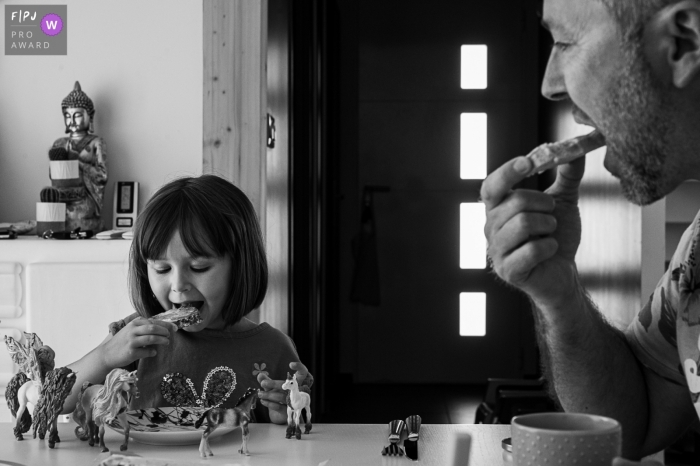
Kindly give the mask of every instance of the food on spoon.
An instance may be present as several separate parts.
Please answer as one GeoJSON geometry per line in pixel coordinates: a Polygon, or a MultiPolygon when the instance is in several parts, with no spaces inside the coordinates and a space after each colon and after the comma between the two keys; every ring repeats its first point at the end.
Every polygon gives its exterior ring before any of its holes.
{"type": "Polygon", "coordinates": [[[538,173],[562,164],[569,163],[582,156],[605,145],[605,138],[597,129],[588,134],[567,140],[554,143],[546,143],[539,146],[530,152],[527,156],[533,163],[533,167],[528,174],[528,176],[538,173]]]}
{"type": "Polygon", "coordinates": [[[202,322],[202,318],[197,308],[188,303],[183,303],[180,308],[175,308],[152,317],[152,319],[174,323],[180,329],[202,322]]]}

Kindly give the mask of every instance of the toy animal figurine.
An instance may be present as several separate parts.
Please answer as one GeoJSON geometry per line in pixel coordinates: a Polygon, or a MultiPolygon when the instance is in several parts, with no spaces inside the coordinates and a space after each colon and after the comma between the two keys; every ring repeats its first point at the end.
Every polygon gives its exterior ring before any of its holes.
{"type": "MultiPolygon", "coordinates": [[[[42,428],[39,432],[42,439],[48,425],[46,421],[54,424],[55,417],[75,382],[75,377],[69,377],[70,369],[65,368],[57,369],[55,374],[51,376],[51,391],[41,390],[47,375],[54,370],[55,353],[50,347],[46,346],[35,333],[24,333],[26,344],[20,343],[8,335],[4,339],[12,361],[20,367],[20,372],[11,379],[6,388],[6,399],[11,412],[17,421],[14,430],[14,434],[17,440],[23,440],[22,434],[28,432],[32,423],[32,418],[28,410],[28,403],[35,407],[35,416],[38,414],[36,410],[41,404],[42,408],[38,413],[42,416],[34,430],[42,428]],[[50,392],[50,399],[42,400],[44,396],[50,392]]],[[[50,442],[55,444],[56,436],[51,435],[50,442]]]]}
{"type": "Polygon", "coordinates": [[[302,410],[306,408],[306,413],[307,417],[305,425],[305,434],[309,434],[312,428],[311,419],[312,416],[310,406],[311,402],[311,398],[309,394],[299,390],[299,386],[297,380],[297,373],[292,376],[288,372],[286,381],[282,384],[282,389],[290,391],[287,404],[288,423],[286,433],[287,440],[294,434],[297,439],[301,439],[301,433],[300,422],[302,414],[302,410]]]}
{"type": "Polygon", "coordinates": [[[213,456],[208,439],[212,432],[221,426],[237,428],[240,427],[242,432],[242,440],[241,449],[237,450],[241,454],[249,456],[247,445],[249,434],[250,411],[256,407],[257,395],[258,390],[253,388],[248,388],[245,392],[239,399],[234,408],[227,409],[218,407],[207,410],[195,423],[195,427],[199,428],[205,419],[207,420],[207,428],[202,434],[199,450],[202,457],[213,456]]]}
{"type": "Polygon", "coordinates": [[[57,427],[57,421],[58,415],[62,410],[65,400],[71,392],[76,380],[76,374],[69,368],[64,367],[52,370],[47,373],[43,384],[41,390],[38,402],[35,406],[33,428],[33,436],[35,439],[38,431],[40,439],[44,439],[45,433],[49,432],[49,439],[48,443],[50,448],[54,448],[55,444],[60,442],[57,427]]]}
{"type": "MultiPolygon", "coordinates": [[[[32,422],[31,416],[26,408],[26,401],[20,412],[20,404],[18,394],[19,390],[26,383],[31,381],[24,372],[19,372],[11,379],[6,388],[5,395],[8,407],[12,416],[16,418],[16,424],[14,428],[14,434],[17,440],[23,440],[22,434],[27,432],[30,429],[32,422]]],[[[26,389],[25,394],[26,397],[26,389]]]]}
{"type": "Polygon", "coordinates": [[[78,425],[75,430],[76,436],[83,441],[88,440],[89,445],[93,446],[98,441],[103,453],[109,451],[104,442],[105,424],[111,423],[116,417],[119,421],[124,430],[124,442],[120,447],[121,452],[127,450],[129,437],[130,427],[126,416],[126,412],[133,398],[138,398],[139,394],[136,384],[137,380],[136,371],[130,372],[118,368],[112,370],[106,377],[104,385],[94,385],[89,382],[84,382],[81,388],[73,417],[78,425]]]}

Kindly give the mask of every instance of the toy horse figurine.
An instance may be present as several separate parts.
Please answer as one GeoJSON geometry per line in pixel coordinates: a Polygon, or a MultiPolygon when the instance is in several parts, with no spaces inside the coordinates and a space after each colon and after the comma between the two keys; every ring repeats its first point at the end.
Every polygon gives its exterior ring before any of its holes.
{"type": "Polygon", "coordinates": [[[23,440],[22,434],[28,432],[32,423],[32,418],[28,410],[28,404],[32,404],[35,410],[34,437],[38,431],[41,440],[50,427],[49,447],[53,448],[60,440],[57,435],[56,418],[72,388],[75,382],[75,374],[68,368],[54,369],[55,352],[49,347],[44,345],[40,338],[35,333],[24,333],[26,344],[20,343],[10,336],[5,336],[5,342],[13,362],[20,367],[20,372],[11,379],[6,388],[6,399],[12,415],[17,419],[14,434],[17,440],[23,440]],[[45,383],[49,384],[44,388],[45,383]]]}
{"type": "Polygon", "coordinates": [[[199,450],[202,457],[214,456],[210,448],[208,438],[214,430],[221,426],[237,428],[240,427],[242,431],[242,440],[241,449],[238,450],[239,453],[249,456],[247,445],[249,434],[250,411],[256,407],[257,395],[258,390],[253,388],[248,388],[238,401],[234,408],[226,409],[218,407],[207,410],[195,423],[195,427],[199,429],[206,417],[208,426],[202,434],[199,450]]]}
{"type": "Polygon", "coordinates": [[[309,394],[299,390],[299,386],[297,380],[297,374],[291,376],[288,372],[287,379],[282,386],[282,389],[290,391],[288,399],[288,405],[287,409],[288,419],[288,423],[286,433],[286,438],[289,439],[294,434],[297,439],[301,439],[301,435],[300,422],[303,408],[307,409],[306,410],[307,417],[304,434],[309,434],[312,428],[311,419],[312,415],[310,410],[311,398],[309,394]]]}
{"type": "Polygon", "coordinates": [[[76,375],[70,368],[62,367],[48,372],[42,386],[38,402],[35,406],[33,428],[33,436],[35,439],[38,431],[40,439],[44,439],[45,433],[49,431],[49,439],[48,443],[50,448],[54,448],[55,444],[60,442],[57,427],[57,422],[58,414],[62,411],[65,400],[71,392],[76,380],[76,375]]]}
{"type": "Polygon", "coordinates": [[[136,371],[130,372],[118,368],[112,370],[106,377],[104,385],[94,385],[89,382],[84,382],[80,392],[73,416],[78,425],[75,430],[76,436],[83,441],[88,440],[91,447],[98,441],[103,453],[109,451],[104,442],[105,424],[111,423],[116,417],[119,421],[124,430],[124,442],[120,447],[121,452],[127,450],[129,437],[130,427],[126,416],[126,412],[133,398],[138,398],[139,394],[136,385],[137,380],[136,371]]]}

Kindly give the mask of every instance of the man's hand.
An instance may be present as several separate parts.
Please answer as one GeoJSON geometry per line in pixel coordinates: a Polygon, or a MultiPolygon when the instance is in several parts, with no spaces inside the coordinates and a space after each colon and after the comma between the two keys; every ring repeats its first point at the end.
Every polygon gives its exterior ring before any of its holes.
{"type": "MultiPolygon", "coordinates": [[[[268,408],[271,422],[278,424],[287,424],[287,406],[286,402],[287,390],[282,390],[282,386],[285,380],[274,380],[262,373],[257,376],[258,381],[261,385],[263,391],[259,392],[259,396],[261,404],[268,408]]],[[[291,370],[296,372],[298,385],[301,387],[304,380],[310,375],[305,365],[300,362],[293,362],[289,364],[291,370]]]]}
{"type": "Polygon", "coordinates": [[[488,252],[494,270],[499,277],[526,292],[538,303],[556,307],[570,300],[570,294],[575,288],[576,272],[574,261],[581,235],[581,225],[578,207],[578,188],[585,169],[584,158],[559,167],[556,180],[546,192],[519,189],[513,190],[513,186],[524,179],[531,168],[532,161],[525,157],[517,157],[498,168],[482,183],[481,198],[485,205],[487,217],[485,232],[489,245],[488,252]]]}

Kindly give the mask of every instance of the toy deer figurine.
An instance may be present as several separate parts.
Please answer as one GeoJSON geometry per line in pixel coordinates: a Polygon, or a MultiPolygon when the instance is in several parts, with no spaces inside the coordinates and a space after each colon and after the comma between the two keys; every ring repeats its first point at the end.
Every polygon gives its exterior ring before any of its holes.
{"type": "Polygon", "coordinates": [[[285,438],[290,439],[293,432],[297,440],[301,438],[300,422],[303,408],[307,409],[306,410],[307,417],[304,434],[309,434],[312,428],[311,419],[312,416],[310,406],[311,402],[311,398],[309,394],[299,390],[299,386],[297,380],[297,373],[292,376],[288,373],[287,379],[282,386],[282,389],[290,391],[288,399],[288,405],[287,409],[288,419],[288,425],[285,438]]]}
{"type": "Polygon", "coordinates": [[[199,450],[202,457],[213,456],[213,453],[210,448],[208,438],[214,430],[220,426],[232,427],[235,428],[240,427],[242,431],[242,441],[241,448],[238,452],[249,457],[249,452],[247,448],[247,443],[249,436],[250,411],[255,408],[257,399],[257,390],[253,388],[248,388],[238,401],[234,408],[227,409],[216,407],[206,411],[195,424],[195,428],[199,428],[205,419],[207,420],[207,428],[202,434],[199,450]]]}

